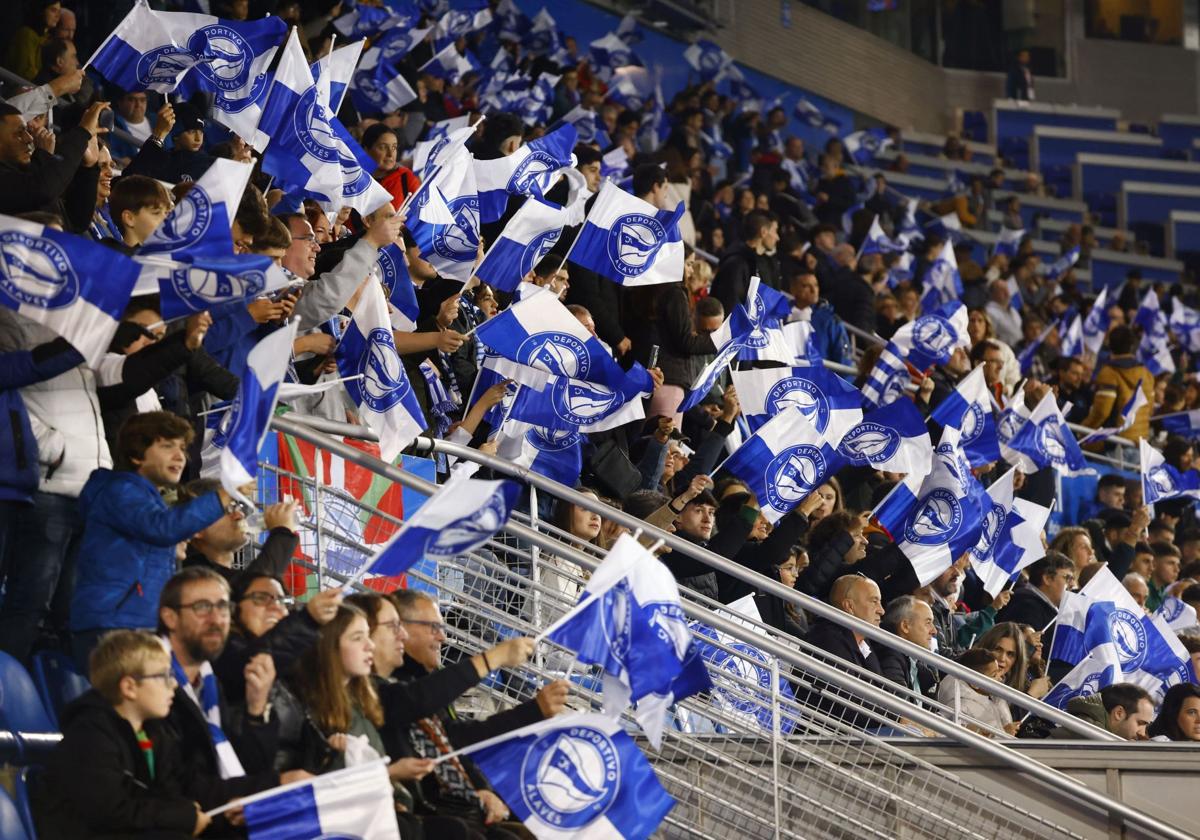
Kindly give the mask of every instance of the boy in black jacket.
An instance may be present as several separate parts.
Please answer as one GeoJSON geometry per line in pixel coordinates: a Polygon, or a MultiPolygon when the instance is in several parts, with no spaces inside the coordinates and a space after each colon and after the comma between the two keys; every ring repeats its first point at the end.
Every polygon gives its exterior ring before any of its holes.
{"type": "Polygon", "coordinates": [[[199,835],[211,822],[196,803],[184,796],[178,747],[161,725],[174,700],[175,684],[169,656],[160,641],[150,633],[118,629],[104,636],[89,658],[90,679],[94,687],[64,709],[62,719],[63,739],[52,755],[41,783],[33,788],[39,838],[102,838],[135,836],[169,840],[199,835]]]}

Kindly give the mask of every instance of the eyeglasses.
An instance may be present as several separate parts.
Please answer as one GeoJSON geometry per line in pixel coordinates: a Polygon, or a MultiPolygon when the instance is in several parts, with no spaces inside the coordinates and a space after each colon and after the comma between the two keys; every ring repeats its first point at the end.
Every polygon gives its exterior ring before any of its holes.
{"type": "Polygon", "coordinates": [[[168,670],[164,672],[134,676],[135,681],[140,682],[148,680],[161,680],[166,688],[173,689],[179,684],[173,672],[168,670]]]}
{"type": "MultiPolygon", "coordinates": [[[[381,622],[376,626],[383,628],[390,629],[393,634],[400,635],[402,622],[398,620],[394,621],[386,622],[381,622]]],[[[413,623],[420,623],[418,622],[410,622],[413,623]]]]}
{"type": "Polygon", "coordinates": [[[313,233],[309,235],[294,236],[292,241],[312,242],[316,242],[316,237],[313,233]]]}
{"type": "Polygon", "coordinates": [[[404,624],[422,625],[429,628],[432,633],[446,635],[447,627],[446,623],[424,620],[403,620],[404,624]]]}
{"type": "Polygon", "coordinates": [[[215,610],[223,614],[229,614],[231,609],[231,603],[227,600],[222,600],[214,603],[208,600],[200,600],[187,604],[181,604],[173,608],[176,610],[191,609],[197,617],[204,617],[209,615],[215,610]]]}
{"type": "Polygon", "coordinates": [[[256,606],[263,607],[267,607],[278,605],[285,607],[290,607],[294,602],[294,598],[287,596],[281,596],[266,592],[254,592],[245,594],[242,600],[248,600],[253,602],[256,606]]]}

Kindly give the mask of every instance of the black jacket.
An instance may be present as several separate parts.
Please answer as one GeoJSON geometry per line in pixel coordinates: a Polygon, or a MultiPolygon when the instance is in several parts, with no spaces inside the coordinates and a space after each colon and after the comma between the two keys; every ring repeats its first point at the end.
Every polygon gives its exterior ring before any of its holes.
{"type": "Polygon", "coordinates": [[[911,683],[913,660],[904,653],[884,645],[874,645],[883,675],[889,679],[912,690],[929,697],[934,697],[940,676],[929,666],[921,661],[916,663],[917,684],[911,683]]]}
{"type": "Polygon", "coordinates": [[[736,304],[745,302],[751,277],[757,275],[764,283],[778,289],[780,273],[777,260],[772,256],[759,254],[749,245],[741,244],[722,258],[712,285],[710,294],[720,300],[727,316],[736,304]]]}
{"type": "Polygon", "coordinates": [[[860,275],[852,271],[843,269],[836,272],[830,293],[829,300],[839,318],[845,323],[870,333],[875,325],[875,293],[871,285],[860,275]]]}
{"type": "MultiPolygon", "coordinates": [[[[801,540],[808,529],[808,517],[798,511],[793,511],[790,515],[783,517],[764,541],[745,543],[733,558],[738,564],[765,576],[774,578],[773,568],[785,562],[793,546],[801,540]]],[[[719,600],[723,603],[729,603],[755,591],[754,586],[730,575],[718,573],[719,600]]]]}
{"type": "MultiPolygon", "coordinates": [[[[1048,603],[1044,597],[1030,586],[1025,586],[1014,590],[1009,603],[996,615],[996,623],[1011,622],[1027,624],[1040,631],[1057,617],[1057,609],[1048,603]]],[[[1044,649],[1049,650],[1049,644],[1046,640],[1044,649]]]]}
{"type": "Polygon", "coordinates": [[[62,215],[67,230],[78,233],[86,230],[95,208],[99,167],[82,168],[80,164],[91,137],[87,129],[77,126],[58,136],[54,155],[39,149],[35,151],[29,164],[20,166],[0,162],[0,213],[10,215],[33,211],[45,211],[62,215]]]}
{"type": "Polygon", "coordinates": [[[183,566],[205,566],[223,576],[231,586],[241,577],[265,575],[275,577],[282,576],[290,563],[299,541],[298,535],[287,528],[280,526],[272,529],[251,564],[244,569],[229,568],[210,561],[201,553],[193,547],[189,546],[183,566]]]}
{"type": "MultiPolygon", "coordinates": [[[[806,641],[813,646],[840,659],[859,666],[882,677],[883,671],[873,645],[870,655],[864,656],[851,630],[822,618],[816,620],[810,629],[806,641]]],[[[839,687],[814,679],[814,688],[808,694],[808,704],[852,726],[864,729],[878,724],[874,719],[842,704],[827,692],[843,693],[839,687]]]]}
{"type": "MultiPolygon", "coordinates": [[[[673,549],[661,558],[681,587],[689,588],[700,594],[715,600],[719,598],[718,573],[705,563],[673,549]]],[[[726,558],[732,558],[741,550],[758,515],[757,509],[747,506],[708,541],[701,541],[682,531],[678,531],[678,536],[726,558]]]]}
{"type": "Polygon", "coordinates": [[[686,389],[691,387],[699,366],[695,364],[692,357],[710,354],[716,355],[717,350],[710,335],[696,333],[693,324],[693,315],[687,292],[682,285],[671,285],[661,289],[655,303],[657,317],[651,323],[654,328],[652,344],[658,344],[660,349],[658,365],[663,374],[665,384],[678,386],[686,389]]]}
{"type": "Polygon", "coordinates": [[[112,705],[92,689],[68,705],[61,715],[63,738],[50,757],[43,776],[32,786],[31,796],[39,837],[45,840],[79,840],[85,838],[138,836],[153,831],[177,832],[181,838],[190,836],[196,821],[195,803],[184,794],[183,763],[178,747],[161,720],[147,721],[144,728],[153,745],[154,778],[131,725],[117,714],[112,705]]]}
{"type": "Polygon", "coordinates": [[[600,339],[614,348],[627,336],[621,324],[621,305],[620,287],[610,280],[591,270],[570,262],[568,266],[570,282],[566,297],[566,303],[584,306],[593,317],[597,334],[600,339]]]}

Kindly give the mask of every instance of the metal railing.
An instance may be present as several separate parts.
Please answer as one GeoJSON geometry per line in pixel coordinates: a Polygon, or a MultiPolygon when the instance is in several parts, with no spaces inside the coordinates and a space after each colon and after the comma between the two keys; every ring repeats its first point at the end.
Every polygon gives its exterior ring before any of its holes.
{"type": "MultiPolygon", "coordinates": [[[[1071,836],[1072,832],[1007,804],[907,755],[894,741],[863,731],[864,723],[884,732],[902,732],[900,718],[983,752],[1092,812],[1136,824],[1155,836],[1184,836],[1155,820],[962,727],[897,690],[862,678],[840,663],[822,659],[790,636],[753,632],[687,594],[686,613],[725,636],[710,645],[722,662],[709,665],[719,688],[708,702],[694,698],[677,707],[664,749],[652,760],[680,803],[669,828],[709,836],[1000,836],[1071,836]],[[759,658],[748,654],[747,643],[759,651],[759,658]]],[[[513,522],[486,548],[490,555],[439,561],[437,572],[417,571],[411,579],[437,588],[459,622],[454,641],[470,652],[512,632],[532,633],[566,609],[598,558],[539,521],[513,522]]],[[[422,493],[433,492],[434,486],[316,430],[363,436],[357,427],[282,416],[273,421],[275,428],[422,493]]],[[[477,461],[502,473],[527,477],[537,493],[548,493],[688,550],[695,547],[580,494],[474,451],[440,445],[433,445],[444,453],[477,461]]],[[[737,566],[716,556],[700,558],[728,573],[743,572],[760,589],[918,658],[936,656],[737,566]]],[[[1114,737],[942,659],[941,667],[1008,700],[1032,706],[1081,735],[1103,741],[1114,737]]],[[[518,679],[503,686],[492,685],[479,700],[484,707],[524,699],[535,684],[518,679]]],[[[561,652],[542,653],[531,667],[539,679],[570,672],[561,652]]],[[[594,676],[580,674],[579,701],[596,705],[594,676]]],[[[312,541],[353,543],[318,521],[312,541]]],[[[373,549],[356,545],[363,563],[373,549]]]]}

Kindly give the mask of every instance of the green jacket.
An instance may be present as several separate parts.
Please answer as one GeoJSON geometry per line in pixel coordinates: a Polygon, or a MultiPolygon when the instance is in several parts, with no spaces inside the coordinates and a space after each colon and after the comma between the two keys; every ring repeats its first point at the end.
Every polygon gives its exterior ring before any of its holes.
{"type": "MultiPolygon", "coordinates": [[[[1066,711],[1073,716],[1081,719],[1107,731],[1107,721],[1108,717],[1101,694],[1097,693],[1089,696],[1074,698],[1067,703],[1066,711]]],[[[1050,738],[1065,739],[1078,739],[1083,737],[1063,727],[1057,727],[1050,734],[1050,738]]]]}

